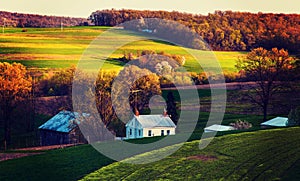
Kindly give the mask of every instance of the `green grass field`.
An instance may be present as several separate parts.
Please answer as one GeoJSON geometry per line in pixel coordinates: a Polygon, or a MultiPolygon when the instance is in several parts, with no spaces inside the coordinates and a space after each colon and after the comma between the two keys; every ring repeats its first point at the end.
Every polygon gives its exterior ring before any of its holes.
{"type": "MultiPolygon", "coordinates": [[[[109,28],[107,27],[72,27],[70,28],[66,28],[62,31],[58,28],[26,28],[27,32],[22,32],[22,28],[6,28],[4,34],[0,34],[0,61],[17,62],[24,64],[28,67],[49,68],[64,68],[72,65],[76,65],[80,59],[83,52],[93,40],[103,32],[109,28]]],[[[172,54],[184,55],[186,58],[185,68],[189,71],[194,72],[200,72],[201,68],[196,60],[180,47],[152,40],[147,40],[143,41],[133,42],[122,47],[114,52],[110,57],[117,58],[122,56],[124,52],[135,52],[145,50],[154,50],[158,52],[163,51],[172,54]]],[[[239,56],[245,55],[245,52],[214,52],[215,55],[223,69],[227,71],[235,71],[235,62],[239,56]]],[[[105,64],[103,68],[117,71],[122,68],[123,64],[119,62],[112,61],[105,64]]],[[[207,60],[208,52],[202,51],[198,59],[204,64],[209,65],[210,60],[207,60]]],[[[129,41],[133,40],[129,33],[125,32],[125,39],[129,41]]],[[[118,33],[113,37],[117,42],[123,39],[118,33]]],[[[124,33],[124,29],[119,31],[124,33]]],[[[109,47],[101,47],[105,49],[109,47]]]]}
{"type": "Polygon", "coordinates": [[[83,145],[83,146],[47,151],[42,154],[38,155],[0,162],[0,180],[63,180],[76,180],[90,172],[109,164],[113,162],[112,160],[107,158],[99,153],[95,150],[89,145],[83,145]]]}
{"type": "MultiPolygon", "coordinates": [[[[85,179],[90,180],[177,180],[243,180],[265,180],[282,178],[288,180],[300,177],[299,167],[300,163],[300,143],[299,139],[300,128],[277,129],[258,131],[262,116],[233,114],[226,114],[222,124],[227,125],[239,119],[250,121],[254,127],[245,132],[241,131],[219,132],[217,138],[204,150],[198,150],[199,142],[193,140],[199,140],[209,117],[209,113],[201,111],[198,123],[187,144],[174,154],[158,162],[144,165],[133,165],[122,163],[113,163],[114,161],[96,152],[91,146],[87,145],[49,151],[44,151],[43,154],[0,162],[0,180],[76,180],[82,178],[90,173],[85,179]],[[208,161],[194,160],[189,156],[214,156],[215,160],[208,161]]],[[[6,28],[4,34],[0,34],[0,61],[23,63],[26,67],[49,68],[65,68],[77,64],[86,49],[92,41],[110,27],[73,27],[66,28],[62,31],[58,28],[26,28],[27,32],[22,32],[22,28],[6,28]]],[[[127,44],[114,52],[109,58],[119,58],[125,53],[147,50],[163,51],[172,54],[184,55],[186,59],[185,69],[189,72],[201,72],[202,70],[197,60],[180,47],[153,40],[143,40],[127,44]]],[[[235,64],[238,57],[243,56],[247,52],[213,52],[223,70],[231,72],[236,71],[235,64]]],[[[202,64],[211,69],[215,66],[211,64],[211,52],[188,49],[190,51],[199,53],[199,59],[202,64]]],[[[103,69],[118,71],[125,65],[123,63],[112,59],[104,64],[103,69]]],[[[134,40],[129,32],[120,31],[124,33],[122,38],[119,34],[114,34],[109,37],[112,41],[134,40]]],[[[210,103],[210,90],[199,90],[198,94],[202,104],[210,103]]],[[[130,140],[130,142],[143,144],[155,141],[162,138],[157,137],[144,139],[130,140]]],[[[28,136],[30,140],[35,134],[13,136],[13,141],[24,142],[28,136]]],[[[187,97],[182,104],[198,104],[192,96],[187,97]]],[[[180,97],[173,91],[176,101],[180,97]]],[[[108,45],[99,48],[109,49],[108,45]]],[[[163,96],[166,97],[167,91],[163,91],[163,96]]],[[[184,92],[188,95],[190,90],[184,92]]],[[[145,155],[151,155],[151,151],[145,155]]]]}
{"type": "MultiPolygon", "coordinates": [[[[61,149],[49,151],[45,151],[43,154],[0,162],[0,180],[25,180],[29,178],[32,180],[76,180],[83,177],[88,174],[109,164],[115,161],[109,159],[95,151],[90,145],[86,145],[69,148],[61,149]]],[[[259,123],[262,117],[261,116],[237,115],[227,114],[224,119],[223,124],[228,124],[235,121],[237,119],[243,119],[252,123],[254,128],[246,131],[254,131],[259,129],[259,123]]],[[[200,113],[199,122],[195,129],[194,134],[190,137],[190,141],[199,140],[201,136],[209,115],[209,113],[200,113]]],[[[158,137],[150,138],[131,140],[129,141],[134,143],[143,144],[153,142],[162,138],[158,137]]],[[[218,133],[217,137],[226,134],[232,134],[239,133],[239,131],[232,131],[228,132],[218,133]]]]}
{"type": "MultiPolygon", "coordinates": [[[[211,144],[203,150],[199,150],[199,141],[188,142],[175,153],[162,160],[149,164],[137,165],[121,162],[117,162],[102,168],[86,176],[83,180],[175,180],[277,180],[281,179],[286,180],[299,180],[300,176],[300,168],[295,166],[299,165],[300,153],[300,128],[287,128],[283,129],[269,130],[254,132],[228,135],[215,138],[211,144]],[[212,158],[207,160],[202,158],[212,158]]],[[[167,152],[172,146],[164,149],[146,153],[130,159],[146,159],[152,155],[159,154],[159,152],[167,152]]]]}

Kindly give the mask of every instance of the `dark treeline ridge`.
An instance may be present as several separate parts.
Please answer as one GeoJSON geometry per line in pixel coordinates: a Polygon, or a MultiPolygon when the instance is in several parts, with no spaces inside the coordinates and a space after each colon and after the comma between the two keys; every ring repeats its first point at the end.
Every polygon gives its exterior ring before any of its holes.
{"type": "Polygon", "coordinates": [[[158,18],[177,21],[187,26],[198,33],[211,46],[213,50],[236,51],[246,51],[259,47],[263,47],[269,49],[274,47],[287,49],[292,53],[299,53],[300,45],[300,14],[294,14],[253,13],[243,12],[219,11],[206,15],[207,16],[201,15],[177,12],[178,11],[168,12],[169,11],[129,10],[125,9],[119,10],[111,9],[113,10],[100,10],[92,13],[89,18],[93,22],[98,26],[114,26],[130,20],[144,18],[158,18]]]}
{"type": "Polygon", "coordinates": [[[82,18],[62,17],[58,16],[53,16],[39,15],[33,14],[15,13],[0,11],[0,22],[1,26],[4,25],[10,27],[23,27],[21,28],[28,27],[60,27],[62,23],[64,27],[65,26],[69,26],[88,25],[89,23],[88,19],[82,18]]]}

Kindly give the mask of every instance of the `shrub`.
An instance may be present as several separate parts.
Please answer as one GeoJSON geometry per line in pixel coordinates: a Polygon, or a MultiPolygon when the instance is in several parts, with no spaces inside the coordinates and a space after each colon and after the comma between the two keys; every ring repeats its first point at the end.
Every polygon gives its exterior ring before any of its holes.
{"type": "Polygon", "coordinates": [[[240,120],[240,119],[235,122],[233,123],[230,123],[230,126],[232,126],[237,130],[248,129],[252,127],[252,124],[246,121],[240,120]]]}
{"type": "Polygon", "coordinates": [[[147,55],[151,55],[156,54],[156,52],[152,50],[143,50],[141,54],[142,56],[147,55]]]}
{"type": "Polygon", "coordinates": [[[207,84],[208,84],[208,80],[207,76],[205,72],[199,73],[192,72],[191,75],[192,79],[196,85],[207,84]]]}
{"type": "Polygon", "coordinates": [[[239,80],[241,76],[240,75],[239,73],[234,72],[224,71],[223,74],[226,82],[233,82],[239,80]]]}

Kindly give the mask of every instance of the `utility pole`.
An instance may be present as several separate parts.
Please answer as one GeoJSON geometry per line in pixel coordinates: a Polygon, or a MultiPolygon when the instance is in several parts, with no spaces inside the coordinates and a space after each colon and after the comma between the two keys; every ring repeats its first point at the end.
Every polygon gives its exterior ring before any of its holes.
{"type": "Polygon", "coordinates": [[[42,76],[42,73],[38,72],[39,71],[32,70],[30,74],[31,74],[32,80],[32,87],[30,99],[31,99],[31,107],[32,105],[31,109],[32,109],[31,111],[30,120],[27,126],[28,131],[30,131],[34,129],[34,127],[36,119],[35,120],[36,112],[36,104],[35,106],[36,102],[35,101],[36,97],[35,93],[36,79],[41,76],[42,76]]]}
{"type": "Polygon", "coordinates": [[[143,91],[138,89],[136,90],[129,91],[132,93],[136,93],[135,97],[135,109],[137,109],[137,96],[138,94],[137,93],[143,91]]]}
{"type": "Polygon", "coordinates": [[[5,31],[5,24],[6,18],[1,19],[3,20],[2,31],[3,35],[5,31]]]}
{"type": "Polygon", "coordinates": [[[63,31],[63,22],[61,18],[61,31],[63,31]]]}

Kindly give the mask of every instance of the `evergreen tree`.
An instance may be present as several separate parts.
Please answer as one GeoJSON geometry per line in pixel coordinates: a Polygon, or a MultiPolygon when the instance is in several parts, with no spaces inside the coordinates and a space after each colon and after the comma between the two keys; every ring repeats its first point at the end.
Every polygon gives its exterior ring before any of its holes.
{"type": "Polygon", "coordinates": [[[170,117],[175,124],[177,125],[178,119],[178,115],[177,111],[176,104],[174,96],[172,92],[169,92],[167,95],[167,112],[170,116],[170,117]]]}

